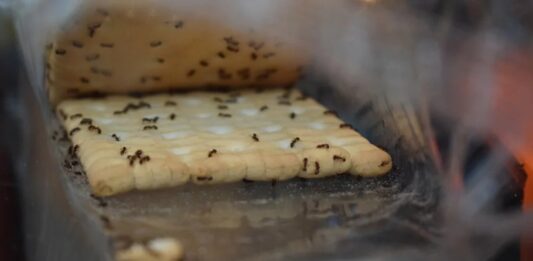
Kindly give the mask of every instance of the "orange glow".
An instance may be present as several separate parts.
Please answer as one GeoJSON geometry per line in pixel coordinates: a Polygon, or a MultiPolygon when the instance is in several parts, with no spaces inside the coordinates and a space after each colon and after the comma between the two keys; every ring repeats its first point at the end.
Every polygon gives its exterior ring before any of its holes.
{"type": "MultiPolygon", "coordinates": [[[[496,66],[495,76],[497,90],[494,96],[494,115],[493,130],[506,146],[513,152],[516,157],[524,166],[527,176],[526,183],[524,189],[523,207],[524,211],[533,211],[533,52],[530,50],[520,50],[502,59],[496,66]]],[[[521,249],[522,251],[521,260],[533,260],[533,235],[523,235],[521,249]]]]}

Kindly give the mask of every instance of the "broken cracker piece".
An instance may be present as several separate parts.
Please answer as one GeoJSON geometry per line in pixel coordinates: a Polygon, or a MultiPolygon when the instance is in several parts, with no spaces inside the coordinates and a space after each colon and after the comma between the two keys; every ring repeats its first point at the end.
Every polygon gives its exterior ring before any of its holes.
{"type": "Polygon", "coordinates": [[[116,260],[121,261],[172,261],[183,260],[184,254],[183,247],[180,242],[173,238],[156,238],[149,241],[144,244],[138,243],[133,243],[129,244],[126,248],[122,249],[118,249],[115,256],[116,260]]]}

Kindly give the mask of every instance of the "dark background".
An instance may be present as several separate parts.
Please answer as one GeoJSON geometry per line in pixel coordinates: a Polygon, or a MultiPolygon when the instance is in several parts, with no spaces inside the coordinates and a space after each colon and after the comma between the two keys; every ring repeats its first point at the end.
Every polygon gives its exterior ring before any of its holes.
{"type": "Polygon", "coordinates": [[[19,136],[16,134],[18,126],[16,119],[15,108],[17,94],[18,64],[18,58],[14,35],[8,12],[4,9],[0,8],[0,260],[19,260],[23,259],[23,252],[22,250],[20,212],[18,206],[18,196],[16,191],[13,159],[14,155],[11,152],[15,151],[13,147],[19,144],[19,136]]]}

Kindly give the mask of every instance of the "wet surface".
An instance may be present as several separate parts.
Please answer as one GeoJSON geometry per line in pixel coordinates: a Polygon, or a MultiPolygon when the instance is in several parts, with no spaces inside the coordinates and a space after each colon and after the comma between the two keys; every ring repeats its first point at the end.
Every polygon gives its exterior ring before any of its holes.
{"type": "MultiPolygon", "coordinates": [[[[316,258],[320,257],[332,259],[338,258],[371,257],[380,254],[379,250],[388,247],[397,249],[430,246],[435,239],[436,209],[438,190],[428,161],[421,144],[417,144],[416,133],[405,133],[408,129],[397,130],[402,126],[391,125],[390,118],[373,116],[381,109],[379,104],[345,107],[342,97],[331,97],[309,93],[313,96],[337,101],[330,108],[335,109],[349,121],[350,110],[359,118],[350,122],[364,133],[372,133],[371,140],[391,153],[394,159],[395,169],[385,177],[367,179],[344,175],[317,180],[295,179],[276,183],[262,182],[225,184],[213,186],[200,186],[192,184],[170,189],[143,192],[137,191],[108,198],[95,198],[90,196],[83,171],[80,166],[63,168],[68,186],[74,192],[68,196],[90,204],[86,207],[95,217],[104,216],[106,221],[97,228],[115,240],[115,245],[125,238],[129,240],[143,242],[154,237],[171,236],[181,241],[185,247],[187,258],[193,260],[223,260],[242,259],[247,260],[276,259],[286,260],[316,258]],[[382,119],[379,128],[365,123],[365,118],[382,119]]],[[[67,156],[69,141],[60,139],[62,135],[56,120],[51,118],[60,159],[75,160],[67,156]]],[[[328,95],[336,95],[329,90],[328,95]]],[[[306,91],[304,83],[301,88],[306,91]]]]}

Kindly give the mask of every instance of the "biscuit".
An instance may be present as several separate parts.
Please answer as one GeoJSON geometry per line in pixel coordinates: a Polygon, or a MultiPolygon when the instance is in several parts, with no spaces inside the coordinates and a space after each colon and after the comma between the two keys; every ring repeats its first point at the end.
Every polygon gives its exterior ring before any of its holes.
{"type": "Polygon", "coordinates": [[[260,181],[283,180],[299,177],[308,179],[325,177],[343,173],[365,176],[383,175],[391,169],[392,161],[388,154],[370,143],[350,126],[312,99],[304,96],[296,89],[269,89],[264,91],[248,90],[237,92],[198,92],[150,95],[138,98],[127,96],[111,96],[99,99],[79,99],[65,100],[58,105],[57,112],[74,145],[78,146],[77,152],[94,194],[101,196],[108,196],[135,189],[144,190],[177,186],[190,181],[199,184],[223,183],[244,180],[260,181]]]}
{"type": "Polygon", "coordinates": [[[184,256],[184,252],[183,247],[180,242],[173,238],[155,238],[143,244],[139,243],[132,243],[128,245],[123,249],[118,249],[115,255],[115,259],[119,261],[170,261],[183,260],[184,256]]]}
{"type": "Polygon", "coordinates": [[[151,1],[92,0],[83,2],[64,23],[59,31],[52,35],[51,42],[48,46],[46,78],[49,98],[55,105],[64,98],[85,96],[96,93],[115,94],[155,92],[169,89],[214,88],[236,88],[248,86],[270,86],[290,84],[298,79],[301,68],[305,63],[300,51],[286,43],[269,35],[262,34],[252,28],[242,29],[210,19],[208,15],[212,15],[218,10],[210,10],[208,14],[203,14],[180,8],[178,2],[170,5],[155,4],[151,1]]]}

